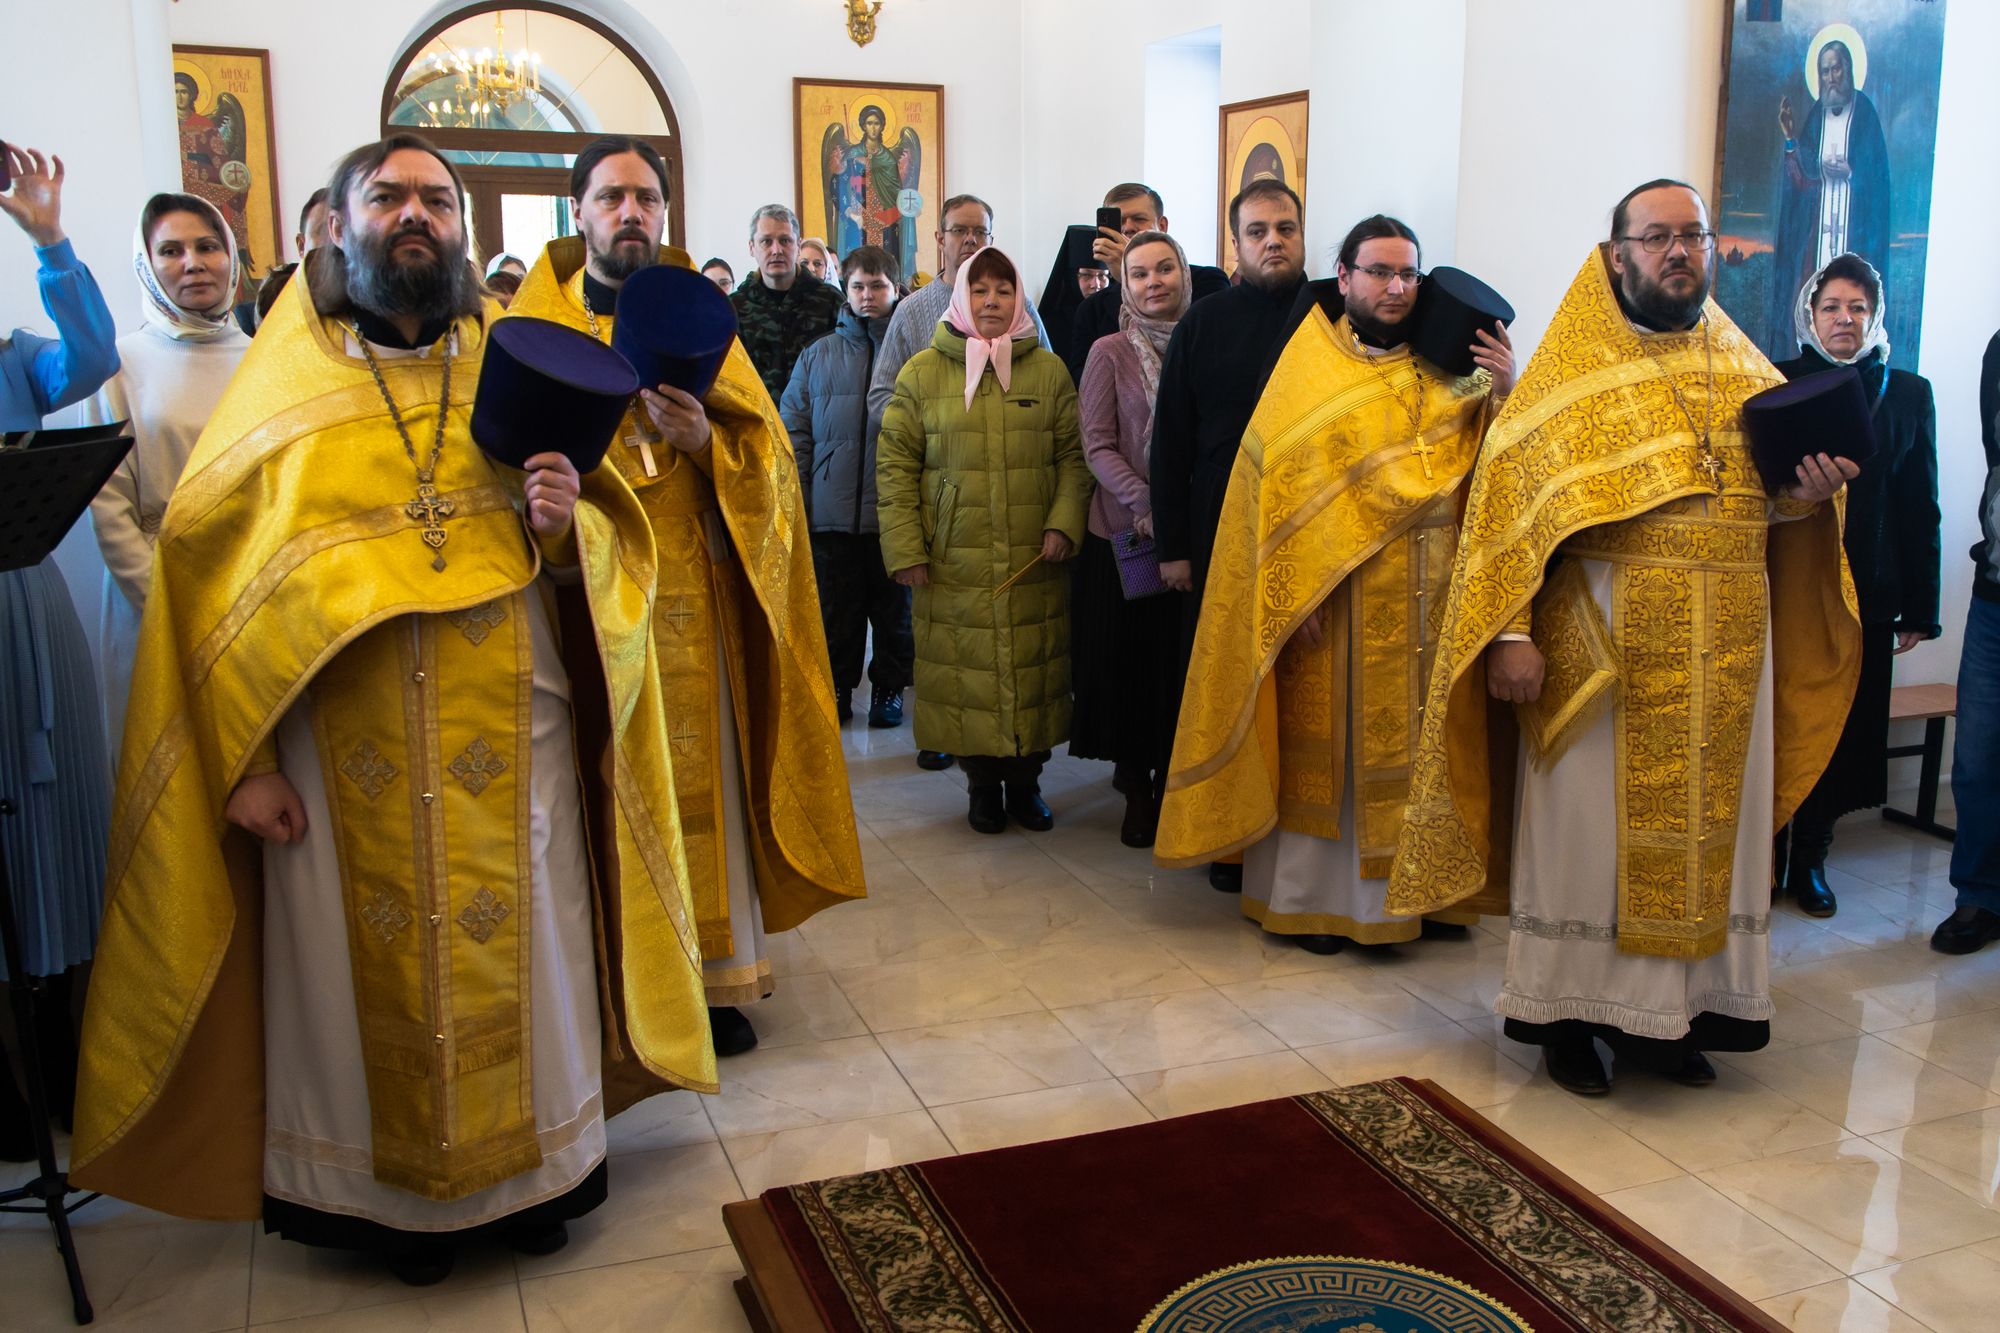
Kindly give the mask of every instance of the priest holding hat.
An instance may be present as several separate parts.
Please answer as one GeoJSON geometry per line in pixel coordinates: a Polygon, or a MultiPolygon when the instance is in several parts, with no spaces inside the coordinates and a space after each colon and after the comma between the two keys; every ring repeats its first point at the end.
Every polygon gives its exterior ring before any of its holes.
{"type": "Polygon", "coordinates": [[[1779,494],[1768,494],[1744,436],[1743,403],[1782,377],[1710,297],[1715,238],[1703,200],[1690,186],[1660,179],[1635,188],[1614,209],[1610,239],[1590,253],[1482,448],[1471,486],[1411,778],[1409,809],[1392,872],[1388,907],[1412,915],[1459,904],[1510,916],[1509,954],[1498,1007],[1510,1038],[1543,1046],[1552,1079],[1575,1094],[1603,1095],[1610,1081],[1594,1042],[1605,1039],[1623,1069],[1650,1068],[1691,1086],[1715,1079],[1703,1050],[1754,1051],[1769,1041],[1770,838],[1824,769],[1854,691],[1860,660],[1859,624],[1841,545],[1842,488],[1857,466],[1827,453],[1806,453],[1779,494]]]}
{"type": "Polygon", "coordinates": [[[1499,320],[1454,321],[1449,370],[1412,350],[1421,273],[1418,239],[1404,222],[1378,214],[1354,226],[1340,247],[1336,280],[1305,284],[1298,321],[1266,383],[1237,453],[1217,529],[1156,842],[1156,857],[1167,865],[1193,865],[1244,851],[1242,911],[1266,930],[1317,954],[1416,940],[1420,933],[1463,933],[1470,915],[1448,913],[1436,923],[1391,915],[1385,907],[1386,880],[1401,824],[1439,606],[1450,574],[1464,487],[1488,425],[1515,378],[1512,347],[1499,320]]]}
{"type": "MultiPolygon", "coordinates": [[[[586,474],[546,445],[506,468],[475,446],[471,419],[493,324],[467,257],[463,188],[455,168],[423,138],[400,133],[349,153],[330,180],[331,236],[278,301],[201,436],[163,520],[139,639],[112,825],[104,924],[85,1028],[72,1177],[81,1185],[191,1218],[262,1218],[267,1231],[307,1243],[379,1251],[410,1284],[439,1282],[474,1234],[545,1255],[606,1195],[606,1118],[652,1092],[717,1086],[649,616],[656,557],[646,514],[615,470],[586,474]]],[[[565,367],[556,364],[539,393],[562,393],[565,367]]]]}
{"type": "Polygon", "coordinates": [[[687,253],[662,245],[667,203],[666,171],[656,151],[642,140],[608,135],[579,153],[570,182],[580,235],[550,242],[526,278],[508,314],[555,321],[621,348],[641,370],[641,391],[611,447],[608,462],[636,493],[661,552],[652,628],[667,715],[675,787],[717,1054],[751,1050],[758,1037],[742,1008],[772,994],[775,986],[765,939],[865,890],[809,544],[809,529],[790,438],[728,318],[707,348],[666,348],[660,340],[677,330],[712,330],[701,301],[728,304],[702,285],[687,253]],[[683,289],[659,265],[693,275],[683,289]],[[685,301],[680,310],[636,303],[685,301]]]}

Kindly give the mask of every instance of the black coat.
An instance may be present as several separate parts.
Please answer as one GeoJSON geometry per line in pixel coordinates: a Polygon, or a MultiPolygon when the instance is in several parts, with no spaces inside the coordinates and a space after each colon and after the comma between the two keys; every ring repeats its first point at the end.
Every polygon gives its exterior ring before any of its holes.
{"type": "MultiPolygon", "coordinates": [[[[1070,369],[1073,381],[1080,386],[1090,351],[1098,339],[1119,329],[1119,315],[1122,305],[1122,290],[1115,276],[1108,287],[1082,300],[1071,317],[1068,346],[1059,352],[1070,369]]],[[[1190,264],[1189,269],[1192,289],[1191,303],[1229,289],[1231,285],[1229,277],[1221,268],[1190,264]]]]}
{"type": "MultiPolygon", "coordinates": [[[[1935,410],[1931,383],[1913,372],[1889,369],[1887,387],[1883,388],[1884,367],[1878,355],[1857,366],[1874,413],[1877,455],[1848,487],[1844,543],[1854,578],[1862,623],[1935,636],[1939,634],[1941,519],[1938,498],[1935,410]]],[[[1810,348],[1776,367],[1790,380],[1833,369],[1835,365],[1810,348]]]]}
{"type": "Polygon", "coordinates": [[[1194,304],[1176,327],[1163,361],[1154,419],[1150,466],[1156,549],[1161,561],[1192,560],[1197,605],[1234,461],[1266,375],[1296,324],[1293,307],[1302,283],[1270,292],[1245,282],[1194,304]]]}

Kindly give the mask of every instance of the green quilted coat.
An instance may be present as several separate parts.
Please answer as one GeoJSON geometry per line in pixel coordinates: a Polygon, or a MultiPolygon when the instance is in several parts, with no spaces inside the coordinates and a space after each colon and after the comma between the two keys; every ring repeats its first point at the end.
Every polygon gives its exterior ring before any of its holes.
{"type": "Polygon", "coordinates": [[[1012,388],[1003,393],[991,368],[984,373],[970,410],[964,405],[965,339],[941,321],[930,347],[905,363],[882,419],[877,452],[877,496],[882,556],[889,572],[927,563],[930,583],[914,590],[916,744],[955,754],[1014,756],[1050,749],[1068,738],[1071,710],[1069,607],[1070,566],[1043,561],[996,598],[993,591],[1039,554],[1045,529],[1059,530],[1080,546],[1093,484],[1082,451],[1074,387],[1062,361],[1029,336],[1012,342],[1012,388]]]}

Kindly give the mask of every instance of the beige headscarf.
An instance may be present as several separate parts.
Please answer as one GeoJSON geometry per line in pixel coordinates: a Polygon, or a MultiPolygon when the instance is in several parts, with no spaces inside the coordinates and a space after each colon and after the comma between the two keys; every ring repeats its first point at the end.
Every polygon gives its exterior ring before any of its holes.
{"type": "Polygon", "coordinates": [[[1139,233],[1128,239],[1120,265],[1121,303],[1118,326],[1138,354],[1150,422],[1151,406],[1157,398],[1163,358],[1174,328],[1187,311],[1192,301],[1192,279],[1182,247],[1167,233],[1155,230],[1139,233]],[[1143,245],[1161,241],[1171,247],[1178,262],[1181,279],[1181,299],[1169,315],[1162,317],[1148,316],[1140,311],[1133,286],[1125,272],[1126,264],[1134,250],[1143,245]]]}

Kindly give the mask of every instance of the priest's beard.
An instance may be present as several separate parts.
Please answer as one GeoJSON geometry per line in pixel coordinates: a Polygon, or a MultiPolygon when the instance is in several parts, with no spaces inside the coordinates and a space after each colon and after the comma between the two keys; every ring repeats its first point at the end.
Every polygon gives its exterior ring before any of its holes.
{"type": "Polygon", "coordinates": [[[585,232],[589,266],[600,280],[612,285],[619,285],[638,272],[658,262],[658,243],[641,229],[625,228],[614,233],[601,249],[595,237],[585,232]]]}
{"type": "Polygon", "coordinates": [[[1628,269],[1618,288],[1621,301],[1630,313],[1646,326],[1657,331],[1678,331],[1693,328],[1712,287],[1712,271],[1703,277],[1694,291],[1684,297],[1676,297],[1635,269],[1628,269]]]}
{"type": "Polygon", "coordinates": [[[387,235],[356,230],[351,239],[351,252],[344,247],[347,295],[355,305],[385,318],[414,317],[425,324],[475,314],[482,308],[478,278],[463,254],[441,244],[426,230],[405,227],[387,235]],[[432,254],[419,258],[398,258],[392,251],[396,243],[410,235],[419,235],[431,242],[432,254]]]}
{"type": "Polygon", "coordinates": [[[1364,343],[1379,348],[1392,348],[1407,342],[1410,335],[1412,307],[1395,323],[1388,323],[1379,319],[1368,309],[1350,299],[1345,306],[1350,324],[1364,343]]]}

